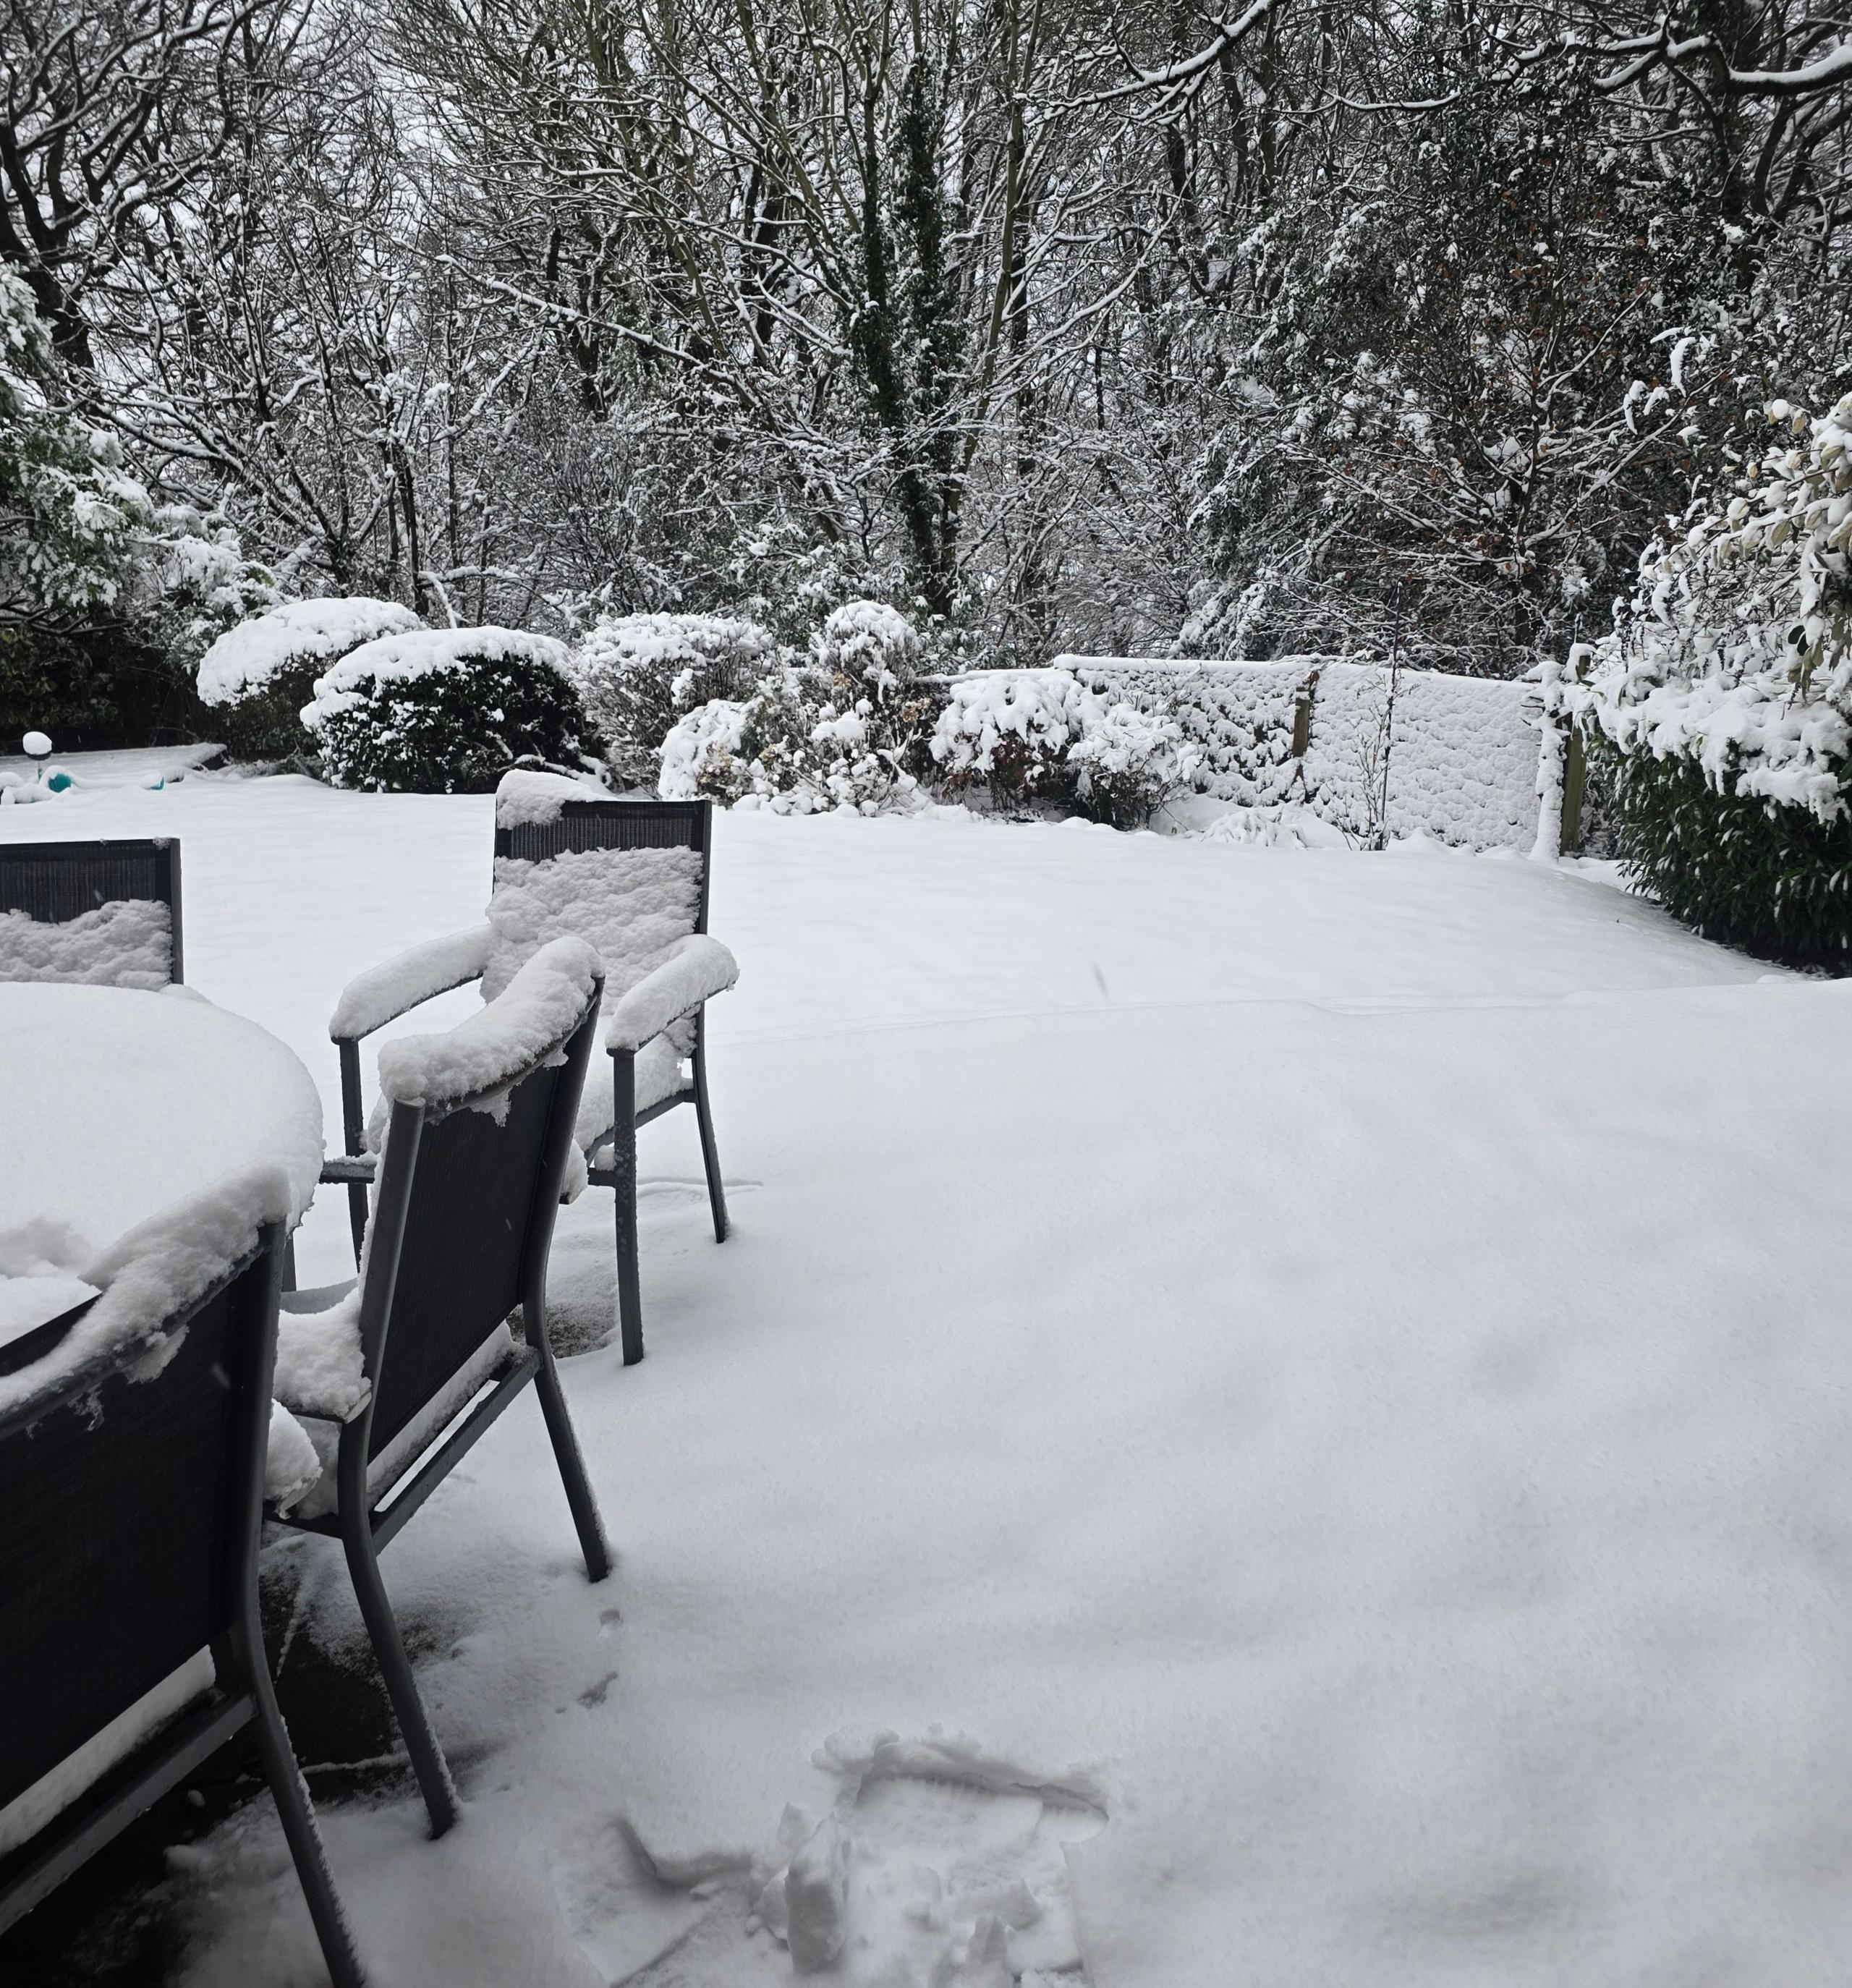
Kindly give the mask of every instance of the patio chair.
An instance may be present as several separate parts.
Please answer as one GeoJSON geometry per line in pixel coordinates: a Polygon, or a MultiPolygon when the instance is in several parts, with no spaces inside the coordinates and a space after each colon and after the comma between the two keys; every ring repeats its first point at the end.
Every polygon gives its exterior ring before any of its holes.
{"type": "Polygon", "coordinates": [[[255,1724],[258,1751],[336,1988],[359,1988],[364,1979],[326,1863],[314,1815],[276,1705],[259,1624],[258,1565],[287,1182],[263,1171],[247,1178],[245,1199],[192,1204],[131,1234],[93,1276],[104,1291],[35,1334],[34,1360],[0,1381],[0,1931],[12,1925],[246,1724],[255,1724]]]}
{"type": "Polygon", "coordinates": [[[0,980],[66,981],[155,989],[184,981],[180,844],[176,838],[12,844],[0,847],[0,980]]]}
{"type": "Polygon", "coordinates": [[[604,1579],[610,1565],[601,1522],[574,1435],[546,1327],[546,1279],[552,1234],[568,1168],[577,1159],[573,1131],[603,986],[596,955],[584,942],[566,938],[540,948],[495,999],[449,1033],[396,1040],[381,1052],[383,1131],[360,1277],[346,1284],[286,1296],[275,1391],[333,1466],[282,1522],[340,1540],[392,1706],[430,1815],[433,1836],[444,1834],[458,1814],[455,1789],[423,1706],[380,1571],[378,1555],[528,1383],[535,1383],[590,1580],[604,1579]],[[506,1321],[519,1307],[526,1343],[512,1337],[506,1321]]]}
{"type": "Polygon", "coordinates": [[[711,803],[600,799],[562,776],[519,773],[505,777],[498,792],[492,896],[485,923],[409,951],[359,977],[344,991],[330,1026],[340,1059],[346,1158],[330,1161],[322,1178],[347,1184],[357,1262],[367,1210],[362,1154],[363,1103],[359,1045],[367,1035],[437,995],[480,979],[486,997],[535,947],[562,932],[577,933],[596,945],[607,973],[605,1046],[612,1064],[610,1086],[588,1085],[576,1131],[591,1185],[613,1190],[619,1322],[625,1364],[644,1357],[637,1200],[636,1130],[683,1104],[694,1107],[716,1242],[725,1241],[730,1226],[708,1097],[704,1005],[737,982],[738,969],[731,952],[707,934],[711,803]]]}

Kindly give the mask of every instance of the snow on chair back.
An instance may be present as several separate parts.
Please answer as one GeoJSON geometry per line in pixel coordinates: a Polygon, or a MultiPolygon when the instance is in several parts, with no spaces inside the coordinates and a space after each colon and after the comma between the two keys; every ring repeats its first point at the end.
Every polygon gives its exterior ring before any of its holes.
{"type": "Polygon", "coordinates": [[[492,999],[539,944],[565,935],[583,938],[593,945],[605,966],[607,1000],[614,1002],[664,959],[678,940],[707,931],[710,803],[607,800],[585,797],[585,790],[556,776],[505,776],[498,796],[489,923],[496,937],[483,978],[484,997],[492,999]]]}
{"type": "Polygon", "coordinates": [[[180,846],[176,839],[19,844],[0,848],[0,981],[64,982],[155,989],[184,979],[180,846]]]}

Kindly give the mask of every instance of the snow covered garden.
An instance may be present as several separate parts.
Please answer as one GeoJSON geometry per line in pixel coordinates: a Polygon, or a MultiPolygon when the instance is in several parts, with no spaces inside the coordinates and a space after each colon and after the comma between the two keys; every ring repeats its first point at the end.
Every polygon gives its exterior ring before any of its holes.
{"type": "Polygon", "coordinates": [[[1496,9],[941,1],[0,1],[0,1988],[1844,1988],[1852,1978],[1852,1369],[1837,1251],[1852,1148],[1852,22],[1792,0],[1513,0],[1496,9]]]}
{"type": "MultiPolygon", "coordinates": [[[[941,808],[883,819],[734,810],[717,815],[710,921],[742,968],[708,1023],[715,1102],[734,1233],[716,1249],[687,1114],[640,1134],[647,1361],[626,1369],[613,1344],[610,1201],[589,1194],[562,1212],[550,1283],[567,1392],[616,1557],[610,1580],[589,1585],[533,1405],[517,1403],[394,1547],[385,1570],[465,1810],[441,1842],[390,1760],[356,1791],[304,1751],[336,1882],[377,1983],[745,1984],[823,1964],[863,1988],[1313,1983],[1839,1980],[1852,1932],[1842,1855],[1852,1816],[1846,1347],[1830,1239],[1852,1150],[1844,985],[1785,975],[1695,938],[1593,866],[1399,841],[1378,852],[987,820],[941,808]]],[[[340,1117],[328,1016],[354,974],[481,915],[490,870],[487,798],[340,792],[300,777],[187,776],[151,791],[145,760],[90,766],[56,803],[0,813],[0,837],[177,835],[186,852],[188,982],[281,1038],[315,1078],[331,1151],[340,1117]]],[[[174,1853],[157,1890],[106,1900],[89,1977],[139,1919],[169,1928],[188,1985],[317,1983],[323,1965],[266,1797],[174,1853]]],[[[289,1632],[363,1672],[368,1652],[333,1543],[299,1536],[270,1550],[296,1595],[289,1632]]],[[[323,1186],[296,1241],[303,1283],[352,1273],[344,1199],[323,1186]]],[[[4,1150],[11,1194],[56,1128],[12,1124],[4,1150]]]]}

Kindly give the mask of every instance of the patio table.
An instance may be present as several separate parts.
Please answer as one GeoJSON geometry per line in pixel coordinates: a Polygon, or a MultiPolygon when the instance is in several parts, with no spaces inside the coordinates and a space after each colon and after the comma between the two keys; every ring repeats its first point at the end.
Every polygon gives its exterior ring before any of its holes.
{"type": "Polygon", "coordinates": [[[261,1026],[178,986],[155,992],[79,985],[0,982],[0,1347],[87,1295],[77,1273],[128,1229],[236,1170],[266,1162],[282,1167],[289,1180],[292,1222],[312,1199],[323,1156],[323,1114],[315,1084],[295,1053],[261,1026]]]}

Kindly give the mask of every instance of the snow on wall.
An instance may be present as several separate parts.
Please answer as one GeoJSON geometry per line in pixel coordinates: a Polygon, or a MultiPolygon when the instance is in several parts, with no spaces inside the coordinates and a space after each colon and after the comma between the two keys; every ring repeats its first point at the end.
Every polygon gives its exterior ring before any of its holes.
{"type": "Polygon", "coordinates": [[[1387,827],[1393,837],[1419,831],[1447,843],[1475,847],[1531,845],[1536,836],[1539,733],[1522,684],[1404,669],[1397,674],[1392,730],[1388,725],[1388,672],[1381,666],[1301,655],[1268,661],[1178,662],[1158,660],[1065,657],[1057,660],[1097,689],[1120,688],[1143,708],[1168,709],[1205,756],[1195,780],[1198,790],[1245,806],[1297,800],[1349,833],[1367,833],[1381,810],[1383,740],[1389,739],[1387,827]],[[1319,671],[1304,759],[1292,756],[1295,702],[1314,668],[1319,671]]]}

